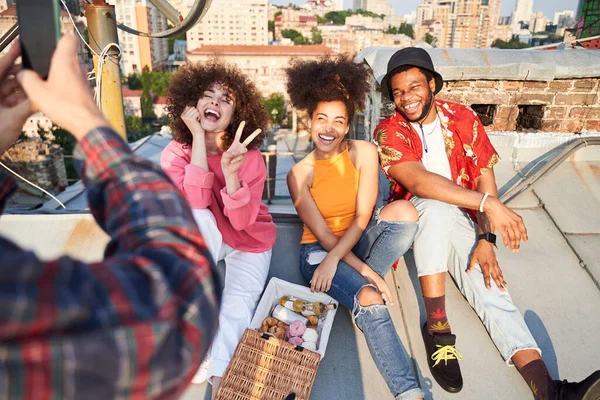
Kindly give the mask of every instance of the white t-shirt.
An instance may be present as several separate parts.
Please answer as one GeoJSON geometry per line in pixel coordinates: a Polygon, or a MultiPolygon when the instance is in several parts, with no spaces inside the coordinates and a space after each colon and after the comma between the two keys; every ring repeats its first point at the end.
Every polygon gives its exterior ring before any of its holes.
{"type": "Polygon", "coordinates": [[[452,181],[452,176],[448,158],[446,154],[443,132],[439,119],[436,115],[436,120],[431,123],[422,125],[422,130],[418,123],[411,123],[422,141],[423,151],[422,163],[428,171],[443,176],[452,181]]]}

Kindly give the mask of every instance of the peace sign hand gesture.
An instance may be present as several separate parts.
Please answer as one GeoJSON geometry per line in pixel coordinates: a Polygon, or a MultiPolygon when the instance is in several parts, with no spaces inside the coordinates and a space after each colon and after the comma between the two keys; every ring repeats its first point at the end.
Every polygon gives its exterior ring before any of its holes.
{"type": "Polygon", "coordinates": [[[233,142],[227,151],[222,154],[221,165],[224,175],[226,176],[235,174],[239,169],[245,160],[247,151],[248,151],[247,146],[261,133],[261,129],[257,129],[242,142],[240,142],[241,136],[245,125],[245,121],[242,121],[238,128],[233,142]]]}

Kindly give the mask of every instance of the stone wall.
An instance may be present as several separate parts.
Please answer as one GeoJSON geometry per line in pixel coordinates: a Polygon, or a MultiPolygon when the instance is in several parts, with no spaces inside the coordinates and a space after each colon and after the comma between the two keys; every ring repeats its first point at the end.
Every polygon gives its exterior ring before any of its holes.
{"type": "Polygon", "coordinates": [[[10,168],[28,180],[51,192],[57,193],[62,191],[68,186],[63,154],[63,149],[58,145],[47,142],[37,139],[23,141],[17,144],[8,150],[2,157],[2,161],[10,168]]]}
{"type": "Polygon", "coordinates": [[[487,130],[502,131],[534,131],[579,133],[589,131],[600,131],[600,78],[553,80],[548,82],[534,81],[483,80],[447,81],[437,97],[475,107],[480,114],[487,130]],[[487,119],[485,112],[489,115],[487,119]]]}

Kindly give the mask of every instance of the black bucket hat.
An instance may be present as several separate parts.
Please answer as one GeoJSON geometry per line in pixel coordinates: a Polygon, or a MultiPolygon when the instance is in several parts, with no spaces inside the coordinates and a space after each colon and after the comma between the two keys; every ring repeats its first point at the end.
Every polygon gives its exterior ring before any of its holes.
{"type": "Polygon", "coordinates": [[[393,100],[393,96],[391,94],[389,84],[389,80],[392,72],[398,68],[404,66],[412,66],[421,68],[429,71],[434,75],[435,85],[434,95],[436,94],[443,88],[443,79],[441,75],[435,71],[432,60],[427,51],[421,48],[413,47],[408,47],[400,50],[393,54],[388,63],[387,68],[387,73],[383,78],[381,84],[381,90],[383,94],[391,100],[393,100]]]}

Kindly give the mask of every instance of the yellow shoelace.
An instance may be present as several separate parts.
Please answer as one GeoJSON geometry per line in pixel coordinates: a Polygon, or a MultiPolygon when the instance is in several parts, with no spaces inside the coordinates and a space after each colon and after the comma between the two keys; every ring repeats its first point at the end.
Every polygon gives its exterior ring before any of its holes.
{"type": "Polygon", "coordinates": [[[444,346],[438,345],[435,346],[439,349],[432,354],[431,359],[436,363],[432,366],[434,367],[439,364],[443,360],[447,366],[447,360],[457,359],[462,361],[463,357],[456,349],[455,346],[447,345],[444,346]]]}

